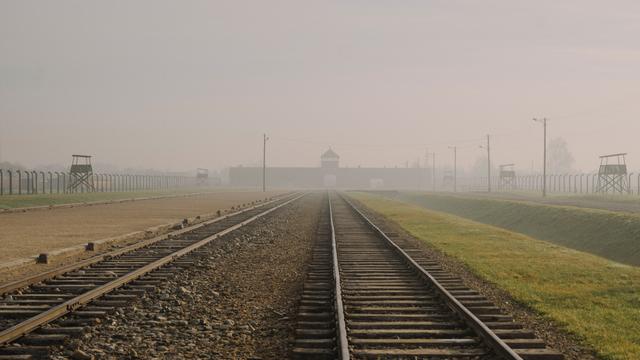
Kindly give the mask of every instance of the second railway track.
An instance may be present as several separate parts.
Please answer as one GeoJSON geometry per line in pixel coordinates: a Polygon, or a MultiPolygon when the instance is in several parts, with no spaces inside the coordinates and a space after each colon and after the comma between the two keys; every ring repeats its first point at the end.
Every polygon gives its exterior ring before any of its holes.
{"type": "Polygon", "coordinates": [[[116,308],[127,305],[131,300],[160,284],[178,271],[192,264],[191,254],[197,254],[199,249],[221,236],[231,232],[299,199],[303,194],[294,194],[252,207],[155,239],[145,241],[135,245],[20,281],[0,287],[0,359],[20,359],[49,358],[49,346],[65,343],[68,338],[81,335],[86,327],[116,308]]]}
{"type": "Polygon", "coordinates": [[[296,344],[292,355],[299,359],[457,359],[562,360],[563,355],[547,347],[544,343],[476,291],[465,286],[460,278],[443,270],[438,263],[425,257],[420,250],[398,245],[346,199],[331,193],[325,213],[326,221],[321,221],[313,262],[308,274],[300,307],[296,344]]]}

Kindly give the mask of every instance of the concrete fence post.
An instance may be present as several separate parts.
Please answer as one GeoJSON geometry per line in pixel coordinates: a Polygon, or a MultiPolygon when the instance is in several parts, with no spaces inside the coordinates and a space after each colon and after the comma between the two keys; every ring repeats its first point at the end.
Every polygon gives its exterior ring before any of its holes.
{"type": "Polygon", "coordinates": [[[30,172],[25,170],[24,172],[26,177],[26,193],[29,194],[30,194],[31,190],[31,174],[30,172]]]}
{"type": "Polygon", "coordinates": [[[46,187],[45,182],[46,184],[45,174],[42,170],[40,173],[41,177],[42,188],[41,190],[44,195],[46,192],[46,187]]]}
{"type": "Polygon", "coordinates": [[[9,176],[9,195],[13,195],[13,175],[11,170],[9,169],[8,168],[7,172],[9,176]]]}

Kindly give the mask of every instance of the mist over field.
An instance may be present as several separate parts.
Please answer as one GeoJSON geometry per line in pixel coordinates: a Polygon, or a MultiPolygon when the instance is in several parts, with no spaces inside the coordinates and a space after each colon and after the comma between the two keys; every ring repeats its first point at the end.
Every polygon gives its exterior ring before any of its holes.
{"type": "Polygon", "coordinates": [[[549,138],[556,141],[565,160],[560,171],[595,171],[601,154],[627,152],[631,170],[640,168],[639,117],[640,4],[632,1],[538,1],[534,2],[490,1],[268,1],[146,1],[3,1],[0,5],[0,160],[27,166],[68,166],[72,153],[92,154],[99,168],[181,170],[262,164],[262,133],[268,133],[267,162],[269,166],[318,166],[320,154],[330,147],[340,154],[340,166],[424,166],[426,151],[435,152],[437,166],[452,166],[452,146],[458,146],[458,165],[468,172],[482,174],[485,136],[491,134],[493,164],[514,163],[520,172],[539,171],[542,163],[542,127],[531,118],[549,117],[549,138]]]}

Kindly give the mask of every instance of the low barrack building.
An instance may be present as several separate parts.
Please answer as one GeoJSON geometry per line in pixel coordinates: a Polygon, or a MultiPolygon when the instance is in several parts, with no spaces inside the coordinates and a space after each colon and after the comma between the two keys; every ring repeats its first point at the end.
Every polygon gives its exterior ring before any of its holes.
{"type": "MultiPolygon", "coordinates": [[[[323,153],[320,159],[320,167],[267,167],[266,172],[266,182],[268,188],[330,188],[353,189],[424,189],[431,185],[431,173],[429,169],[416,167],[412,168],[366,168],[362,167],[346,168],[339,166],[339,155],[330,149],[323,153]]],[[[262,167],[249,167],[239,166],[229,168],[229,182],[232,187],[260,187],[262,183],[262,167]]]]}

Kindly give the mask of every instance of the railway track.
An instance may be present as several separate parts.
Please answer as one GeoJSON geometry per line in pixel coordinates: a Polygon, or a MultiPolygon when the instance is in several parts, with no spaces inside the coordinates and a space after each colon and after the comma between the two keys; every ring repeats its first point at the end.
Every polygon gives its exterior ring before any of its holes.
{"type": "Polygon", "coordinates": [[[293,356],[299,359],[436,359],[458,359],[557,360],[563,359],[562,354],[550,349],[530,331],[525,329],[478,292],[465,287],[461,279],[443,270],[438,263],[425,257],[419,249],[412,249],[406,243],[394,242],[346,198],[331,194],[323,225],[319,229],[313,260],[306,280],[299,312],[296,340],[293,356]]]}
{"type": "Polygon", "coordinates": [[[304,194],[293,194],[267,202],[221,217],[119,250],[102,255],[0,287],[0,360],[49,358],[50,346],[60,345],[70,338],[81,335],[86,328],[117,308],[125,306],[132,300],[157,286],[181,270],[193,264],[193,258],[201,248],[219,237],[229,233],[299,199],[304,194]]]}

